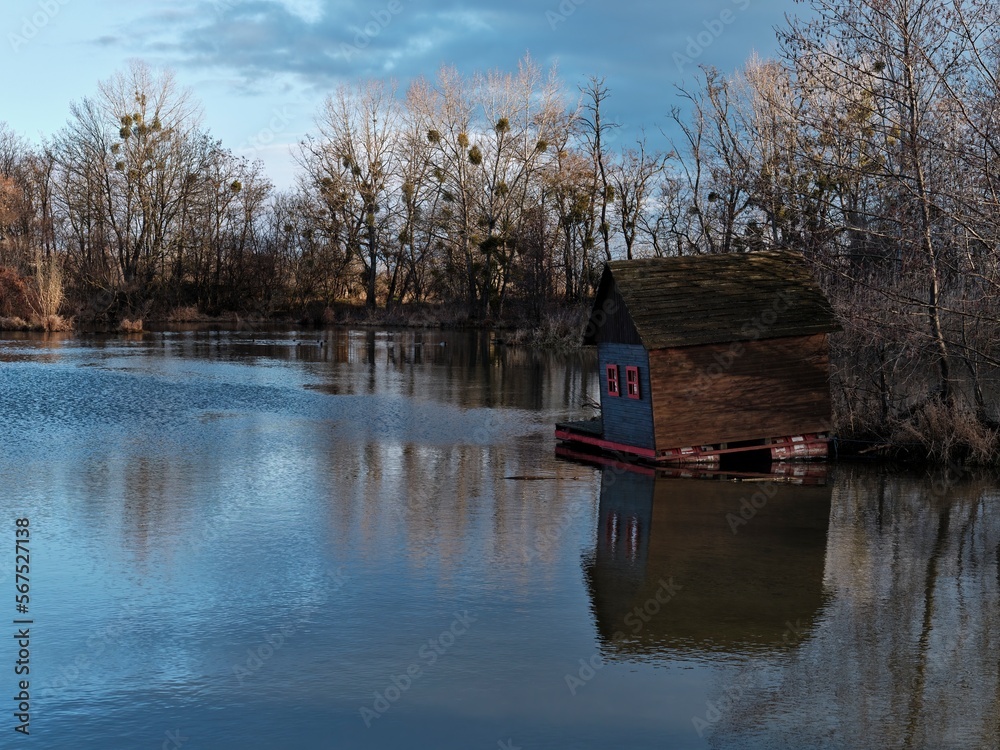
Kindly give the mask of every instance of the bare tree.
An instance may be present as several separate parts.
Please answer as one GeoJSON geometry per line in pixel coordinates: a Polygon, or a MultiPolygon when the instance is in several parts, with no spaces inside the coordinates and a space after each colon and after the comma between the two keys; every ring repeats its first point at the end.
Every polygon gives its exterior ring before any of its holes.
{"type": "Polygon", "coordinates": [[[884,203],[877,223],[897,247],[896,266],[899,271],[911,269],[918,261],[925,293],[908,301],[921,308],[927,323],[927,336],[936,351],[938,389],[946,401],[952,397],[951,353],[944,322],[942,254],[948,231],[935,181],[946,179],[942,168],[949,160],[942,140],[949,126],[941,79],[954,71],[937,69],[927,61],[935,56],[945,69],[962,57],[946,22],[947,4],[936,0],[814,0],[812,5],[819,15],[814,21],[794,24],[782,37],[789,55],[794,57],[800,80],[810,87],[803,93],[821,105],[828,95],[852,88],[856,124],[867,130],[869,143],[875,148],[873,159],[860,165],[866,174],[884,175],[894,201],[884,203]]]}
{"type": "Polygon", "coordinates": [[[170,72],[156,75],[145,65],[134,61],[128,70],[101,84],[98,99],[85,99],[71,108],[72,118],[66,129],[57,137],[54,152],[59,170],[60,200],[74,227],[78,242],[94,268],[92,253],[105,251],[92,245],[92,239],[103,239],[112,246],[113,278],[108,280],[129,292],[148,286],[163,264],[169,233],[180,209],[184,185],[196,171],[191,146],[201,116],[188,93],[178,89],[170,72]]]}
{"type": "Polygon", "coordinates": [[[644,226],[644,218],[654,197],[653,191],[660,181],[666,169],[669,155],[655,151],[649,151],[644,136],[637,141],[635,148],[626,150],[622,155],[621,160],[611,172],[611,183],[614,187],[615,197],[614,212],[626,251],[626,258],[632,260],[637,235],[644,226]]]}
{"type": "Polygon", "coordinates": [[[586,86],[581,89],[584,95],[584,109],[588,114],[582,119],[586,139],[595,167],[596,186],[600,211],[600,222],[598,226],[598,232],[602,238],[606,261],[612,260],[610,241],[612,229],[608,220],[608,206],[614,199],[614,190],[608,175],[606,141],[609,133],[618,127],[617,123],[605,122],[602,110],[604,103],[611,95],[605,83],[604,77],[590,77],[586,86]]]}
{"type": "Polygon", "coordinates": [[[377,304],[377,284],[379,263],[386,253],[386,218],[401,122],[394,86],[380,81],[369,81],[352,88],[341,86],[334,97],[328,98],[317,122],[320,138],[306,145],[311,151],[311,166],[319,171],[320,177],[338,185],[346,192],[343,207],[356,229],[349,235],[363,241],[354,250],[365,265],[366,303],[371,308],[377,304]]]}
{"type": "Polygon", "coordinates": [[[484,234],[478,245],[485,261],[485,286],[482,312],[487,315],[500,315],[518,250],[516,239],[528,214],[537,206],[540,198],[541,177],[546,162],[551,159],[550,146],[568,126],[561,100],[560,84],[553,69],[546,77],[529,57],[520,62],[517,75],[495,71],[477,79],[475,88],[478,108],[483,118],[482,127],[468,155],[469,161],[480,173],[476,209],[484,234]]]}

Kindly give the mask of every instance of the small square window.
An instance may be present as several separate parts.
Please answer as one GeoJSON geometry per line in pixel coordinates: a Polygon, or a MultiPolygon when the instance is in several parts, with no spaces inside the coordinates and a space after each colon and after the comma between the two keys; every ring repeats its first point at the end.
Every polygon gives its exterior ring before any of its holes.
{"type": "Polygon", "coordinates": [[[620,396],[618,370],[618,366],[613,364],[606,365],[607,392],[609,396],[617,397],[620,396]]]}
{"type": "Polygon", "coordinates": [[[641,399],[638,367],[632,366],[628,366],[626,369],[626,378],[627,394],[629,398],[636,399],[641,399]]]}

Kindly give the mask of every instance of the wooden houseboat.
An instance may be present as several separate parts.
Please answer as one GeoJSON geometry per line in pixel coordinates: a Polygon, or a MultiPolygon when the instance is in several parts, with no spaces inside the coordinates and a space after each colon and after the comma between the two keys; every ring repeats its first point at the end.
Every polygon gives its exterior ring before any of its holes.
{"type": "Polygon", "coordinates": [[[717,463],[724,454],[759,453],[776,460],[825,457],[828,453],[830,414],[828,334],[839,329],[833,311],[800,254],[786,251],[765,251],[745,254],[706,255],[610,262],[605,267],[584,337],[584,344],[597,346],[601,387],[601,419],[557,424],[557,440],[658,463],[717,463]]]}

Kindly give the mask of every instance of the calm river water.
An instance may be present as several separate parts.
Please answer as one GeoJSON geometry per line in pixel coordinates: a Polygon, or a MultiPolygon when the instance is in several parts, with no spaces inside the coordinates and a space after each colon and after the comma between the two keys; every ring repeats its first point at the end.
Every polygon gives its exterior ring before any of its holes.
{"type": "Polygon", "coordinates": [[[984,477],[911,475],[838,464],[802,484],[651,476],[557,459],[552,424],[588,415],[583,401],[598,398],[594,357],[494,348],[479,334],[334,331],[320,334],[179,332],[128,338],[0,338],[0,532],[9,538],[0,565],[0,692],[3,747],[196,749],[431,748],[996,748],[1000,737],[1000,489],[984,477]],[[15,543],[18,518],[29,520],[29,612],[15,612],[15,543]],[[16,732],[21,681],[28,680],[27,738],[16,732]],[[30,675],[15,675],[27,626],[30,675]]]}

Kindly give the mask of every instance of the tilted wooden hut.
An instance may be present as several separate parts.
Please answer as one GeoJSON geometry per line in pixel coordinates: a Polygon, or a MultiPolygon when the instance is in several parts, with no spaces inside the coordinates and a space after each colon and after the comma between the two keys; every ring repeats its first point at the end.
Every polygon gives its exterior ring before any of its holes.
{"type": "Polygon", "coordinates": [[[839,329],[832,310],[799,253],[770,251],[744,254],[706,255],[611,262],[605,267],[583,342],[598,347],[602,420],[557,424],[556,438],[659,461],[712,461],[726,453],[768,450],[775,459],[826,455],[830,415],[828,333],[839,329]]]}

